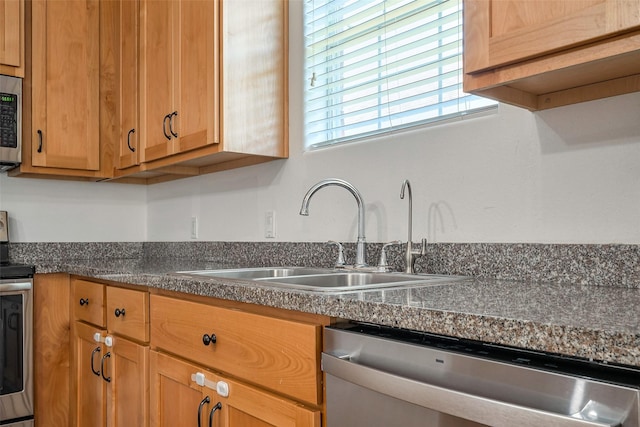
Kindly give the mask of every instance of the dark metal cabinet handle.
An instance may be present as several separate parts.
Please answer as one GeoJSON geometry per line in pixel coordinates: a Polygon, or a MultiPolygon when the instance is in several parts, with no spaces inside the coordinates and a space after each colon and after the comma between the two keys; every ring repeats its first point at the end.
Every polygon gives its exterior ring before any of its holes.
{"type": "Polygon", "coordinates": [[[216,335],[212,333],[211,335],[205,334],[203,336],[202,340],[204,345],[207,346],[210,344],[215,344],[217,340],[217,339],[216,335]]]}
{"type": "Polygon", "coordinates": [[[37,151],[39,153],[41,153],[43,148],[43,134],[42,130],[38,129],[37,132],[37,133],[39,137],[39,143],[37,151]]]}
{"type": "Polygon", "coordinates": [[[163,124],[163,132],[166,139],[171,140],[171,135],[168,134],[166,124],[169,119],[170,122],[170,116],[169,114],[165,116],[164,115],[163,124]]]}
{"type": "Polygon", "coordinates": [[[177,138],[178,137],[178,133],[174,132],[173,127],[173,117],[178,115],[178,113],[179,112],[175,111],[169,115],[169,130],[172,136],[177,138]]]}
{"type": "Polygon", "coordinates": [[[127,143],[128,147],[131,152],[135,152],[135,148],[131,146],[130,140],[133,133],[135,133],[135,129],[130,129],[127,136],[127,143]]]}
{"type": "Polygon", "coordinates": [[[125,316],[125,308],[120,309],[116,308],[114,312],[115,316],[116,317],[125,316]]]}
{"type": "Polygon", "coordinates": [[[198,427],[201,427],[201,417],[202,407],[210,402],[210,400],[209,396],[206,396],[200,403],[198,409],[198,421],[197,423],[198,427]]]}
{"type": "Polygon", "coordinates": [[[89,303],[89,299],[87,298],[80,298],[79,302],[80,306],[88,305],[89,303]]]}
{"type": "Polygon", "coordinates": [[[212,409],[210,412],[209,419],[209,427],[213,427],[213,417],[215,412],[222,409],[222,405],[221,402],[218,402],[212,409]]]}
{"type": "Polygon", "coordinates": [[[102,357],[101,364],[101,373],[102,377],[106,382],[110,383],[111,381],[111,377],[105,377],[104,372],[104,367],[105,359],[110,358],[112,353],[108,352],[102,357]]]}
{"type": "Polygon", "coordinates": [[[94,375],[99,376],[101,375],[100,371],[97,371],[94,367],[94,359],[95,353],[99,353],[101,350],[101,348],[100,347],[96,347],[92,352],[91,357],[91,369],[94,375]]]}

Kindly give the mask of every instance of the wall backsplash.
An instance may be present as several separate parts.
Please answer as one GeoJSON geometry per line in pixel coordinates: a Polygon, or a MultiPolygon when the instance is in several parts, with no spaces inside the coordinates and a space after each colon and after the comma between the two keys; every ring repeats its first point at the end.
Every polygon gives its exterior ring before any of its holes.
{"type": "MultiPolygon", "coordinates": [[[[427,255],[416,260],[416,271],[427,273],[465,275],[478,277],[539,282],[552,282],[585,285],[640,288],[640,245],[517,244],[457,243],[438,243],[429,245],[427,255]]],[[[108,260],[126,259],[153,260],[184,258],[214,261],[221,264],[262,266],[267,265],[298,265],[328,267],[334,266],[337,253],[336,247],[325,243],[293,242],[155,242],[47,243],[10,243],[10,257],[15,262],[34,262],[46,260],[72,260],[85,259],[108,260]]],[[[403,246],[398,245],[387,248],[387,260],[394,270],[402,270],[404,266],[403,246]]],[[[377,264],[382,244],[368,243],[367,248],[367,260],[372,266],[377,264]]],[[[352,262],[355,256],[355,244],[344,244],[347,263],[352,262]]]]}

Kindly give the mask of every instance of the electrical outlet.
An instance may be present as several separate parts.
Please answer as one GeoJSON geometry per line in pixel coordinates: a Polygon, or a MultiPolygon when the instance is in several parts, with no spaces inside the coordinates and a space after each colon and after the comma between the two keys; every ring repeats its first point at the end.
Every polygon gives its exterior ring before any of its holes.
{"type": "Polygon", "coordinates": [[[265,214],[265,238],[275,238],[276,236],[276,222],[275,211],[267,211],[265,214]]]}
{"type": "Polygon", "coordinates": [[[197,239],[198,237],[198,217],[196,216],[192,216],[191,219],[191,239],[197,239]]]}

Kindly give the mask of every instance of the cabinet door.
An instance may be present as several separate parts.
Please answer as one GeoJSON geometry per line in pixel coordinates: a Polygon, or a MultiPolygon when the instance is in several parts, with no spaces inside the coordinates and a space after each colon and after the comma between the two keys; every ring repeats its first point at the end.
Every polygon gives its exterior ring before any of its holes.
{"type": "Polygon", "coordinates": [[[166,156],[172,153],[172,144],[168,118],[174,110],[173,99],[173,71],[176,59],[173,55],[174,7],[179,2],[159,0],[141,0],[140,5],[141,11],[140,34],[141,74],[140,97],[140,139],[142,143],[141,162],[148,161],[166,156]]]}
{"type": "Polygon", "coordinates": [[[54,1],[34,1],[32,5],[33,56],[32,61],[33,93],[32,106],[33,124],[32,165],[37,166],[89,170],[98,170],[100,166],[99,145],[99,35],[100,24],[98,0],[54,1]]]}
{"type": "Polygon", "coordinates": [[[321,423],[321,411],[304,407],[286,399],[274,395],[262,390],[234,381],[222,378],[218,378],[213,381],[223,380],[229,384],[229,397],[220,399],[222,406],[220,414],[224,421],[224,426],[263,427],[275,426],[282,427],[319,427],[321,423]]]}
{"type": "Polygon", "coordinates": [[[0,0],[0,74],[10,75],[20,77],[24,77],[24,0],[0,0]]]}
{"type": "Polygon", "coordinates": [[[150,418],[152,427],[194,427],[202,425],[208,425],[208,419],[207,415],[212,408],[211,401],[214,393],[204,394],[201,387],[197,386],[191,379],[191,375],[203,371],[195,366],[156,352],[152,351],[150,355],[150,418]]]}
{"type": "Polygon", "coordinates": [[[140,130],[138,124],[138,32],[138,19],[139,13],[138,0],[125,0],[120,2],[120,23],[119,27],[120,33],[120,109],[119,113],[120,121],[120,133],[119,156],[115,167],[122,169],[139,164],[139,140],[140,130]]]}
{"type": "Polygon", "coordinates": [[[176,17],[179,21],[176,28],[180,30],[176,35],[174,42],[176,73],[175,80],[176,114],[172,120],[173,134],[177,134],[175,152],[183,152],[209,144],[217,142],[219,101],[218,84],[218,13],[219,1],[183,1],[176,2],[179,7],[176,17]]]}
{"type": "Polygon", "coordinates": [[[109,404],[108,415],[108,426],[113,427],[147,427],[149,422],[148,412],[149,404],[149,377],[148,370],[149,348],[121,338],[113,337],[113,347],[106,349],[110,354],[107,374],[111,379],[108,389],[108,400],[109,404]]]}
{"type": "Polygon", "coordinates": [[[621,33],[640,28],[640,0],[593,0],[547,1],[542,3],[537,0],[465,0],[465,73],[471,73],[531,58],[585,44],[621,33]]]}
{"type": "Polygon", "coordinates": [[[98,427],[105,425],[106,403],[106,388],[107,382],[102,378],[105,354],[105,347],[94,340],[94,333],[100,333],[104,336],[104,330],[95,328],[80,322],[75,322],[74,327],[73,350],[74,364],[73,376],[75,380],[76,394],[71,398],[75,400],[72,406],[76,410],[72,414],[72,426],[79,427],[91,426],[98,427]]]}
{"type": "Polygon", "coordinates": [[[202,426],[209,425],[210,418],[213,426],[246,427],[320,427],[321,410],[308,408],[297,403],[270,393],[218,375],[189,363],[161,353],[151,352],[151,427],[173,427],[179,425],[183,427],[199,426],[198,419],[202,426]],[[228,396],[219,396],[216,391],[206,386],[199,386],[190,378],[197,373],[203,375],[207,382],[213,386],[222,380],[228,388],[228,396]]]}

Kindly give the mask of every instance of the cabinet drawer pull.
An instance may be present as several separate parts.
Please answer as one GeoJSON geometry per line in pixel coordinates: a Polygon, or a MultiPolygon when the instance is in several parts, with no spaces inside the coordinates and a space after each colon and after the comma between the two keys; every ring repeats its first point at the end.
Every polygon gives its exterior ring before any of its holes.
{"type": "Polygon", "coordinates": [[[105,377],[104,372],[104,365],[105,359],[110,358],[112,353],[108,352],[102,357],[101,364],[101,375],[104,380],[109,383],[111,382],[111,377],[105,377]]]}
{"type": "Polygon", "coordinates": [[[114,313],[115,315],[115,317],[125,316],[125,308],[120,309],[116,308],[114,313]]]}
{"type": "Polygon", "coordinates": [[[38,147],[37,152],[40,153],[42,152],[43,144],[43,134],[42,130],[38,129],[37,132],[37,133],[39,137],[39,143],[38,147]]]}
{"type": "Polygon", "coordinates": [[[173,117],[178,115],[178,113],[179,112],[175,111],[169,115],[169,130],[172,136],[177,138],[178,137],[178,133],[174,132],[173,127],[173,117]]]}
{"type": "Polygon", "coordinates": [[[200,403],[198,409],[198,421],[197,423],[198,427],[201,427],[201,417],[202,407],[210,402],[210,400],[209,396],[206,396],[200,403]]]}
{"type": "Polygon", "coordinates": [[[212,409],[210,412],[209,419],[209,427],[213,427],[213,417],[215,412],[222,409],[222,405],[221,402],[218,402],[212,409]]]}
{"type": "Polygon", "coordinates": [[[127,136],[127,143],[128,147],[131,152],[135,152],[135,148],[131,146],[130,140],[133,133],[135,133],[135,129],[130,129],[127,136]]]}
{"type": "Polygon", "coordinates": [[[170,121],[170,116],[168,113],[165,117],[164,115],[163,124],[163,132],[166,139],[171,140],[171,137],[167,132],[166,124],[169,119],[170,121]]]}
{"type": "Polygon", "coordinates": [[[101,350],[101,348],[100,347],[96,347],[92,352],[91,357],[91,364],[90,366],[92,371],[94,375],[99,376],[101,375],[100,371],[97,371],[94,367],[94,358],[95,354],[100,352],[101,350]]]}
{"type": "Polygon", "coordinates": [[[89,304],[89,300],[88,298],[84,299],[86,298],[80,298],[79,302],[80,306],[88,305],[89,304]]]}
{"type": "Polygon", "coordinates": [[[211,335],[205,334],[203,336],[202,340],[204,345],[207,346],[210,344],[215,344],[217,340],[217,339],[216,335],[212,333],[211,335]]]}

